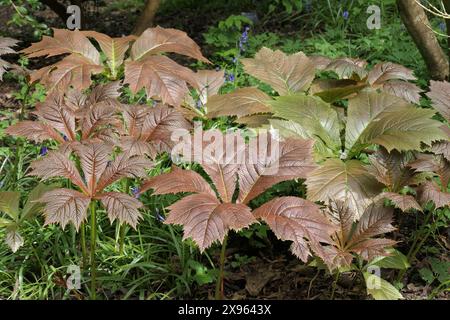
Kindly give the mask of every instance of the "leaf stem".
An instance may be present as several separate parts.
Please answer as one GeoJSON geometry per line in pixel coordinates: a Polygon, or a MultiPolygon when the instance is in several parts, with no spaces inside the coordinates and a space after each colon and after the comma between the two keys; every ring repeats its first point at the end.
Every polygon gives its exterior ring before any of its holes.
{"type": "Polygon", "coordinates": [[[97,235],[96,232],[96,227],[97,229],[96,222],[96,202],[95,200],[91,202],[90,206],[91,212],[90,216],[91,222],[91,244],[90,242],[91,248],[91,283],[91,300],[96,300],[96,262],[95,258],[96,240],[97,235]]]}
{"type": "Polygon", "coordinates": [[[222,245],[220,257],[220,263],[219,276],[216,283],[215,294],[215,298],[216,300],[220,300],[224,299],[224,271],[225,257],[226,253],[227,241],[228,236],[226,235],[224,238],[222,245]]]}
{"type": "Polygon", "coordinates": [[[335,277],[335,281],[334,279],[332,286],[332,290],[330,300],[334,300],[335,291],[337,286],[337,284],[339,277],[340,273],[338,272],[337,272],[335,277]]]}
{"type": "Polygon", "coordinates": [[[82,258],[83,264],[83,268],[86,268],[87,264],[87,255],[86,240],[86,236],[85,225],[83,222],[80,227],[81,227],[81,235],[80,233],[81,239],[82,258]]]}

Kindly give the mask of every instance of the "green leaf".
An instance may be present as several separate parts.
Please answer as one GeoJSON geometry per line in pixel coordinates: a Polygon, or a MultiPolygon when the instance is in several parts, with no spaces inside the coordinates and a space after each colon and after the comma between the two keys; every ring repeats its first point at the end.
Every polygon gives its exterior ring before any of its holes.
{"type": "Polygon", "coordinates": [[[368,272],[363,272],[364,278],[366,282],[367,292],[376,300],[395,300],[404,299],[400,292],[391,284],[387,281],[375,275],[368,272]]]}
{"type": "Polygon", "coordinates": [[[433,273],[430,269],[426,268],[421,268],[420,270],[419,268],[419,273],[422,279],[428,284],[432,284],[435,279],[435,277],[433,273]]]}
{"type": "Polygon", "coordinates": [[[19,212],[20,192],[12,191],[2,191],[4,192],[0,192],[0,211],[5,213],[9,216],[14,220],[18,219],[19,212]]]}
{"type": "Polygon", "coordinates": [[[55,189],[58,185],[46,185],[41,183],[36,186],[32,191],[30,191],[28,198],[23,209],[21,219],[23,220],[28,218],[36,214],[40,213],[44,206],[44,204],[42,203],[37,202],[37,201],[42,195],[48,191],[55,189]]]}
{"type": "Polygon", "coordinates": [[[413,150],[420,150],[421,143],[430,144],[435,140],[445,139],[445,134],[438,128],[443,124],[430,118],[436,113],[430,109],[424,109],[418,108],[402,99],[388,94],[372,91],[370,92],[362,92],[355,98],[349,100],[347,126],[345,140],[345,147],[350,157],[357,154],[366,147],[372,144],[378,144],[383,146],[389,151],[396,149],[400,151],[413,150]]]}
{"type": "MultiPolygon", "coordinates": [[[[314,139],[314,137],[299,124],[293,121],[282,120],[278,119],[270,119],[269,122],[273,129],[277,130],[280,135],[285,138],[294,137],[299,137],[305,139],[314,139]]],[[[314,148],[314,159],[318,162],[326,158],[335,157],[335,152],[326,146],[321,139],[315,139],[314,148]]]]}
{"type": "Polygon", "coordinates": [[[329,104],[317,97],[307,96],[300,93],[295,95],[278,97],[276,100],[270,102],[275,116],[290,120],[295,122],[301,126],[307,135],[321,141],[324,145],[338,155],[341,147],[340,132],[342,125],[337,113],[329,104]]]}
{"type": "Polygon", "coordinates": [[[401,269],[406,269],[410,267],[410,265],[405,255],[404,255],[399,251],[392,248],[385,250],[389,252],[390,256],[381,256],[374,259],[368,264],[377,266],[381,268],[398,269],[403,270],[401,269]]]}

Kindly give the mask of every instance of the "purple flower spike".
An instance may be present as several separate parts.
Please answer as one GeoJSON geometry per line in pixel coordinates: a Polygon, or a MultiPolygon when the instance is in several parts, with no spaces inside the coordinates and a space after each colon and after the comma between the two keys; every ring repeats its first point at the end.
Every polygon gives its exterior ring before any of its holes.
{"type": "Polygon", "coordinates": [[[42,146],[39,153],[41,157],[42,156],[45,156],[48,152],[48,148],[46,146],[42,146]]]}
{"type": "Polygon", "coordinates": [[[441,22],[439,25],[440,30],[443,32],[447,31],[446,30],[446,23],[445,22],[441,22]]]}
{"type": "Polygon", "coordinates": [[[68,137],[65,135],[63,135],[64,142],[65,140],[67,142],[68,141],[68,137]]]}

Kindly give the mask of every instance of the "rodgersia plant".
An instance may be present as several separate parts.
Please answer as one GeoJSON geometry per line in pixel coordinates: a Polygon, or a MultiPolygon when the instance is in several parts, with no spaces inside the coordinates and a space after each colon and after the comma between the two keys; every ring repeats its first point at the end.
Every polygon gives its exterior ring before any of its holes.
{"type": "Polygon", "coordinates": [[[260,219],[266,222],[280,239],[292,241],[291,251],[305,262],[311,253],[309,245],[320,246],[320,242],[331,243],[330,233],[335,229],[320,212],[319,206],[309,201],[294,197],[282,197],[274,199],[253,211],[249,206],[250,201],[275,184],[283,181],[306,177],[308,172],[315,167],[312,157],[312,140],[290,139],[280,142],[278,154],[274,154],[273,136],[258,136],[251,139],[258,142],[259,158],[253,162],[250,157],[252,142],[245,144],[239,143],[239,133],[229,133],[225,135],[217,131],[207,131],[204,136],[213,136],[216,140],[212,145],[203,140],[202,154],[195,150],[200,146],[187,143],[188,149],[193,150],[193,158],[188,157],[183,160],[198,161],[212,181],[212,186],[199,174],[190,170],[184,170],[174,167],[170,173],[154,177],[143,184],[141,193],[153,188],[153,194],[189,192],[193,193],[176,202],[168,208],[170,212],[164,223],[183,225],[184,238],[192,238],[202,252],[216,241],[223,242],[221,261],[221,274],[216,290],[216,298],[220,297],[226,239],[229,230],[239,230],[248,226],[260,219]],[[213,145],[215,149],[213,153],[207,153],[213,145]]]}
{"type": "Polygon", "coordinates": [[[188,84],[195,87],[196,83],[191,70],[178,64],[161,53],[175,53],[185,55],[204,62],[209,62],[201,53],[196,43],[183,32],[175,29],[168,29],[157,27],[148,29],[139,37],[131,36],[119,38],[112,38],[104,34],[92,31],[72,31],[60,29],[54,29],[53,37],[43,36],[43,40],[21,51],[30,58],[42,56],[56,56],[68,53],[62,60],[52,65],[44,67],[32,73],[30,77],[31,82],[40,81],[49,91],[58,90],[64,90],[70,87],[80,90],[90,87],[93,75],[104,73],[114,80],[119,79],[124,75],[124,83],[129,85],[132,93],[136,93],[144,87],[149,98],[158,97],[166,104],[179,106],[188,91],[188,84]],[[89,39],[95,40],[106,57],[106,62],[102,61],[101,54],[89,39]]]}
{"type": "MultiPolygon", "coordinates": [[[[38,200],[46,204],[44,208],[45,224],[58,223],[64,228],[68,223],[72,223],[77,230],[87,218],[90,207],[91,235],[91,295],[95,299],[96,289],[96,271],[95,254],[97,233],[97,206],[100,202],[105,209],[111,222],[117,219],[121,223],[126,223],[135,228],[141,216],[139,209],[142,205],[136,198],[126,194],[107,190],[112,184],[122,178],[131,177],[146,177],[146,168],[151,168],[153,164],[147,158],[140,156],[133,156],[128,153],[117,154],[114,159],[111,158],[112,148],[104,143],[87,143],[74,146],[72,155],[79,160],[80,170],[69,157],[71,152],[67,150],[52,151],[45,157],[33,162],[31,175],[37,176],[44,180],[57,177],[69,179],[74,187],[73,189],[59,188],[46,192],[38,200]]],[[[82,242],[83,250],[86,245],[82,242]]]]}

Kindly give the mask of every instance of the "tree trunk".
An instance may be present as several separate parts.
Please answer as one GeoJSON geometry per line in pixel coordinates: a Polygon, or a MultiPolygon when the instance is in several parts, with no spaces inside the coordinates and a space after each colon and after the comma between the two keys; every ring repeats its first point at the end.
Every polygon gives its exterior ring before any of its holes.
{"type": "Polygon", "coordinates": [[[161,0],[147,0],[143,11],[139,17],[132,33],[139,36],[140,35],[148,28],[154,26],[154,19],[160,4],[161,0]]]}
{"type": "Polygon", "coordinates": [[[425,12],[414,0],[397,0],[397,5],[399,9],[400,15],[409,33],[413,39],[421,54],[428,68],[431,78],[438,80],[444,80],[449,78],[449,62],[443,50],[440,46],[435,34],[430,27],[429,21],[425,12]]]}
{"type": "MultiPolygon", "coordinates": [[[[447,55],[449,63],[450,61],[450,19],[446,19],[445,22],[446,22],[447,36],[448,36],[447,41],[447,55]]],[[[444,6],[447,13],[448,14],[450,14],[450,0],[444,0],[444,6]]],[[[450,79],[450,74],[449,76],[450,79]]],[[[449,72],[450,73],[450,69],[449,72]]]]}

